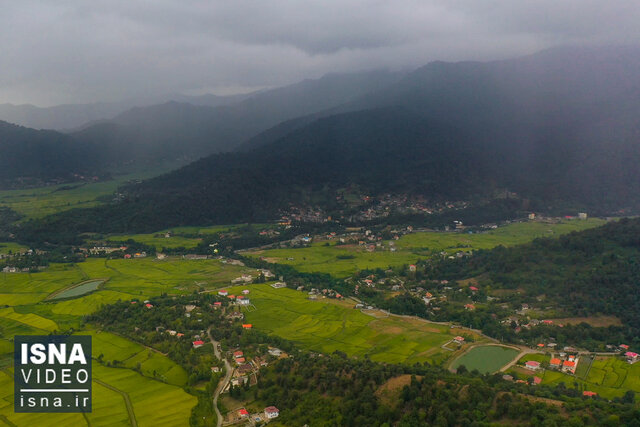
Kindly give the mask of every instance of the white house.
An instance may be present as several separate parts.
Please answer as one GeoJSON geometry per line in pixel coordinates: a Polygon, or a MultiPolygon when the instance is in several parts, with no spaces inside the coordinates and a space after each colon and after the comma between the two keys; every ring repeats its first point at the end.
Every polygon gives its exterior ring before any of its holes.
{"type": "Polygon", "coordinates": [[[275,418],[279,416],[279,409],[274,406],[269,406],[264,409],[265,416],[269,419],[271,419],[275,418]]]}

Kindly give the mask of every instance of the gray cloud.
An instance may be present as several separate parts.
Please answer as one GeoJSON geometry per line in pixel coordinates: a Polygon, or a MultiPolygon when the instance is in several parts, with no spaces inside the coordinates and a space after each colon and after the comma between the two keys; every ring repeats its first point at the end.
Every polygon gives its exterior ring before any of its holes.
{"type": "Polygon", "coordinates": [[[432,60],[492,59],[524,54],[555,45],[568,44],[637,43],[640,39],[640,3],[636,0],[617,0],[606,4],[599,0],[368,0],[236,0],[232,1],[118,0],[17,1],[0,0],[0,102],[29,102],[42,105],[69,102],[86,102],[174,92],[197,93],[207,91],[226,93],[238,89],[281,85],[333,71],[341,72],[383,67],[390,68],[416,67],[432,60]]]}

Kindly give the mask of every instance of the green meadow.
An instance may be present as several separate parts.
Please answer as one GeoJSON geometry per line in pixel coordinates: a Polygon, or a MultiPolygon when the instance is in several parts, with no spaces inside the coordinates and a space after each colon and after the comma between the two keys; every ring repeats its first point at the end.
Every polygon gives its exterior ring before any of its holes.
{"type": "MultiPolygon", "coordinates": [[[[353,309],[355,302],[330,299],[308,300],[307,293],[285,288],[275,289],[265,283],[260,285],[250,285],[250,299],[258,310],[245,312],[246,321],[253,324],[254,328],[291,340],[308,349],[324,353],[329,353],[338,350],[355,357],[368,357],[372,360],[383,362],[410,363],[427,361],[439,363],[451,353],[440,347],[452,339],[455,332],[447,325],[431,323],[416,318],[393,316],[385,317],[380,312],[377,318],[353,309]]],[[[228,292],[239,294],[246,286],[230,288],[228,292]]]]}
{"type": "Polygon", "coordinates": [[[27,218],[39,218],[48,215],[76,208],[85,208],[97,206],[102,203],[101,198],[110,197],[114,194],[118,187],[131,180],[138,179],[146,179],[170,171],[173,167],[168,165],[164,167],[159,167],[152,170],[126,175],[121,175],[112,180],[99,182],[62,184],[28,189],[8,190],[0,191],[0,206],[7,206],[27,218]]]}
{"type": "MultiPolygon", "coordinates": [[[[629,390],[640,393],[640,363],[630,364],[621,358],[615,357],[598,357],[592,362],[583,356],[578,365],[576,376],[570,375],[557,371],[549,369],[537,375],[542,377],[543,384],[556,385],[562,382],[568,387],[573,387],[574,383],[577,383],[580,390],[586,390],[596,392],[602,397],[610,399],[623,396],[629,390]],[[585,365],[585,369],[581,369],[582,365],[585,365]]],[[[550,356],[546,355],[545,361],[549,360],[550,356]]],[[[519,362],[524,362],[526,358],[522,358],[519,362]]]]}
{"type": "Polygon", "coordinates": [[[324,272],[339,277],[346,277],[359,270],[368,269],[385,268],[413,263],[417,260],[432,256],[434,252],[445,251],[449,253],[479,249],[489,249],[499,245],[511,246],[528,242],[539,237],[550,237],[595,227],[604,224],[604,220],[594,218],[586,220],[565,220],[554,223],[548,223],[535,221],[509,224],[486,232],[472,234],[461,232],[418,232],[403,236],[394,243],[397,249],[394,253],[389,250],[389,241],[382,243],[385,249],[369,252],[357,245],[338,245],[334,242],[315,242],[308,247],[289,249],[275,249],[250,252],[245,252],[247,256],[263,256],[269,261],[291,265],[302,272],[324,272]]]}
{"type": "Polygon", "coordinates": [[[452,363],[451,367],[455,369],[463,365],[470,371],[476,370],[482,373],[492,373],[497,371],[510,362],[519,354],[519,351],[513,348],[497,345],[484,345],[475,347],[470,350],[459,357],[452,363]]]}

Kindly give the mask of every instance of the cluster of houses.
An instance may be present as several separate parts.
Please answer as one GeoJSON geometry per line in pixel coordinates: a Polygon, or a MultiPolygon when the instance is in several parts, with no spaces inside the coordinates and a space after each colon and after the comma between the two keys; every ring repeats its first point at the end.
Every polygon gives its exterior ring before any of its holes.
{"type": "MultiPolygon", "coordinates": [[[[320,290],[316,288],[312,288],[308,293],[308,299],[312,300],[316,300],[320,297],[325,298],[330,298],[341,299],[344,297],[339,293],[332,289],[324,289],[320,290]]],[[[304,288],[299,287],[298,290],[303,290],[304,288]]]]}
{"type": "Polygon", "coordinates": [[[279,409],[274,406],[268,406],[261,412],[250,414],[248,410],[244,407],[236,410],[235,413],[235,418],[228,424],[240,422],[246,422],[244,421],[250,419],[254,422],[259,422],[268,421],[275,418],[279,417],[279,409]]]}
{"type": "MultiPolygon", "coordinates": [[[[222,289],[218,291],[218,295],[226,297],[230,300],[232,304],[236,304],[242,306],[247,306],[251,305],[250,299],[248,296],[251,290],[246,289],[242,291],[242,295],[237,295],[229,294],[226,289],[222,289]]],[[[221,306],[221,302],[220,304],[214,302],[214,308],[217,308],[221,306]]]]}

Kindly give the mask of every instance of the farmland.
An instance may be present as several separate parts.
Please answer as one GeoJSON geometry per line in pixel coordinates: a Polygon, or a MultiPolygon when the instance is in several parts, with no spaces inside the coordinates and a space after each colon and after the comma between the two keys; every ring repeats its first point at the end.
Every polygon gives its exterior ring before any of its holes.
{"type": "Polygon", "coordinates": [[[86,183],[79,183],[47,186],[37,188],[0,191],[0,206],[7,206],[26,218],[39,218],[52,214],[76,208],[86,208],[96,206],[102,203],[101,198],[111,198],[118,187],[131,180],[149,178],[169,170],[169,167],[160,167],[153,170],[127,175],[122,175],[109,181],[86,183]]]}
{"type": "MultiPolygon", "coordinates": [[[[630,364],[618,357],[597,357],[592,361],[589,356],[582,356],[578,365],[575,376],[549,369],[537,374],[542,378],[543,384],[554,385],[564,383],[568,386],[572,386],[574,382],[578,384],[580,390],[594,391],[604,398],[610,399],[623,396],[629,390],[640,393],[640,363],[630,364]]],[[[520,362],[528,360],[549,361],[549,356],[533,358],[529,355],[522,358],[520,362]]],[[[531,374],[516,368],[515,372],[521,375],[531,374]]]]}
{"type": "MultiPolygon", "coordinates": [[[[252,285],[250,297],[257,310],[245,312],[246,320],[260,330],[277,335],[295,342],[310,350],[328,353],[338,350],[351,356],[362,357],[366,356],[375,361],[412,363],[426,361],[438,363],[444,360],[450,353],[439,347],[451,340],[453,332],[448,325],[436,324],[413,318],[394,316],[386,317],[378,316],[374,317],[353,309],[355,302],[330,299],[308,300],[306,293],[292,290],[287,288],[275,289],[267,285],[252,285]]],[[[243,287],[229,289],[230,293],[239,293],[243,287]]]]}
{"type": "Polygon", "coordinates": [[[86,419],[80,414],[38,415],[28,414],[28,424],[43,425],[45,416],[61,425],[129,425],[133,416],[138,426],[151,425],[188,425],[190,411],[196,404],[196,397],[185,392],[182,387],[187,384],[187,372],[179,365],[160,353],[117,335],[83,327],[82,316],[92,313],[102,305],[125,299],[150,297],[164,292],[177,294],[188,293],[202,288],[217,286],[248,270],[241,267],[225,265],[216,260],[199,261],[142,259],[138,260],[109,260],[91,258],[80,264],[53,265],[44,271],[36,273],[3,274],[0,278],[0,292],[5,308],[0,309],[0,409],[0,416],[17,425],[26,425],[27,414],[13,414],[13,391],[11,363],[13,348],[12,337],[17,334],[44,335],[73,328],[76,334],[93,336],[93,358],[103,363],[94,362],[93,373],[94,379],[93,386],[94,408],[86,419]],[[63,300],[47,300],[48,296],[79,283],[102,282],[109,279],[98,289],[89,294],[69,295],[63,300]],[[131,403],[134,413],[129,413],[125,404],[125,396],[131,403]],[[113,369],[104,365],[120,366],[113,369]]]}
{"type": "Polygon", "coordinates": [[[477,370],[482,373],[492,373],[497,371],[511,361],[518,355],[519,351],[510,347],[495,345],[483,345],[474,347],[454,361],[451,367],[455,369],[463,365],[470,371],[477,370]]]}
{"type": "Polygon", "coordinates": [[[383,242],[383,249],[369,252],[359,245],[337,245],[335,241],[325,242],[315,242],[308,247],[288,249],[276,249],[248,252],[244,255],[265,257],[269,261],[290,265],[303,272],[323,272],[339,277],[346,277],[358,270],[384,268],[412,263],[443,251],[448,253],[463,252],[480,249],[489,249],[499,245],[511,246],[528,242],[539,237],[552,237],[571,232],[596,227],[603,224],[604,220],[590,219],[585,221],[565,220],[556,223],[536,222],[513,223],[490,231],[470,234],[459,232],[418,232],[405,235],[395,242],[396,252],[389,251],[390,241],[383,242]]]}

